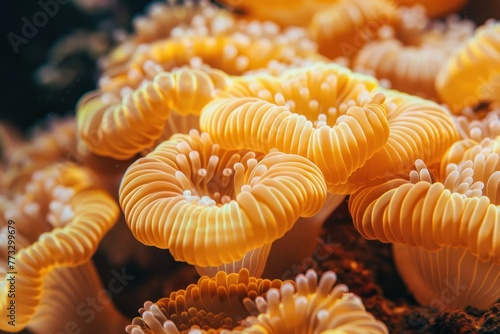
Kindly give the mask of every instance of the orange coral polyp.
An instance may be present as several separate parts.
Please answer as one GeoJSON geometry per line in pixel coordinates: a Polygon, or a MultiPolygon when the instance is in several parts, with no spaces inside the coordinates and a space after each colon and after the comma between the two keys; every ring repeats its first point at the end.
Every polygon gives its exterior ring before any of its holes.
{"type": "Polygon", "coordinates": [[[297,333],[357,333],[384,334],[388,333],[387,327],[381,322],[375,319],[373,315],[366,311],[362,301],[358,296],[348,292],[348,287],[342,284],[335,285],[337,278],[336,274],[330,271],[323,273],[318,282],[318,275],[313,269],[309,269],[306,273],[297,275],[295,287],[288,282],[283,283],[280,289],[270,289],[266,294],[266,299],[259,297],[251,304],[261,312],[256,316],[249,317],[243,322],[246,328],[241,333],[266,334],[297,333]]]}
{"type": "Polygon", "coordinates": [[[68,118],[57,120],[50,124],[48,131],[37,130],[29,141],[14,151],[7,161],[5,174],[0,177],[0,188],[4,188],[7,192],[23,192],[25,186],[29,181],[33,173],[51,164],[58,162],[62,162],[70,157],[70,151],[76,147],[77,143],[75,132],[76,125],[73,118],[68,118]]]}
{"type": "Polygon", "coordinates": [[[284,64],[288,66],[294,66],[306,61],[321,61],[325,59],[317,54],[312,47],[294,48],[294,43],[284,40],[269,38],[252,38],[240,33],[229,36],[222,35],[218,36],[194,36],[187,38],[169,38],[156,41],[138,48],[129,62],[119,68],[109,71],[101,82],[101,89],[105,91],[116,91],[127,86],[136,86],[153,73],[164,71],[170,71],[185,66],[193,68],[207,67],[221,70],[230,75],[240,75],[250,71],[269,69],[275,63],[284,64]]]}
{"type": "Polygon", "coordinates": [[[477,182],[475,190],[475,194],[479,196],[483,195],[488,197],[493,205],[500,205],[500,136],[494,139],[486,138],[479,142],[472,140],[462,140],[455,143],[448,151],[441,161],[440,175],[446,175],[464,169],[468,170],[467,174],[461,178],[469,180],[472,183],[477,182]]]}
{"type": "Polygon", "coordinates": [[[284,26],[296,25],[297,26],[307,26],[315,13],[326,9],[333,3],[337,2],[337,0],[292,0],[290,1],[282,0],[270,2],[257,0],[257,1],[251,0],[238,1],[226,0],[217,0],[220,2],[242,11],[244,16],[262,21],[266,20],[270,20],[284,26]]]}
{"type": "Polygon", "coordinates": [[[181,290],[171,293],[169,297],[160,299],[157,303],[158,306],[172,313],[181,310],[188,308],[193,307],[199,310],[205,310],[215,314],[219,313],[223,313],[231,317],[236,320],[238,318],[242,319],[248,315],[248,311],[245,307],[243,301],[246,298],[253,300],[257,297],[265,294],[270,288],[280,288],[283,282],[277,279],[274,280],[252,277],[247,269],[242,269],[237,273],[226,273],[222,271],[218,272],[214,277],[210,278],[206,276],[201,277],[196,284],[190,284],[185,290],[181,290]],[[213,302],[214,299],[221,299],[219,304],[213,302]]]}
{"type": "Polygon", "coordinates": [[[213,29],[222,25],[218,22],[232,19],[231,14],[212,5],[208,1],[202,0],[194,4],[184,4],[180,5],[169,3],[154,2],[149,7],[146,15],[138,16],[133,19],[134,34],[112,51],[103,62],[103,66],[106,71],[115,69],[127,63],[133,55],[136,49],[143,44],[152,42],[159,39],[169,37],[174,34],[176,29],[182,28],[184,33],[188,30],[195,30],[194,34],[203,35],[204,30],[213,29]],[[204,24],[200,24],[202,20],[204,24]]]}
{"type": "Polygon", "coordinates": [[[482,196],[481,187],[476,184],[469,171],[451,168],[446,169],[448,174],[435,180],[420,161],[416,172],[410,173],[410,179],[398,178],[373,186],[367,186],[351,195],[349,207],[356,228],[366,239],[377,239],[383,242],[399,243],[411,246],[419,246],[433,251],[445,246],[466,248],[483,261],[492,261],[500,265],[500,244],[497,239],[500,222],[500,210],[488,197],[482,196]]]}
{"type": "Polygon", "coordinates": [[[491,21],[476,30],[474,36],[447,61],[446,65],[442,67],[437,76],[435,84],[438,94],[442,101],[448,105],[452,112],[457,113],[464,107],[473,107],[482,102],[493,102],[500,103],[500,22],[491,21]]]}
{"type": "Polygon", "coordinates": [[[332,271],[324,273],[318,283],[318,275],[311,269],[304,274],[299,274],[296,278],[296,282],[275,280],[271,281],[248,277],[248,271],[243,270],[236,274],[226,274],[220,271],[214,278],[202,277],[197,284],[190,285],[187,289],[175,292],[168,298],[161,299],[156,303],[146,302],[140,310],[141,317],[135,317],[131,325],[127,326],[126,331],[132,334],[178,334],[185,331],[191,333],[250,333],[257,334],[308,333],[340,333],[338,332],[381,334],[387,333],[387,327],[366,310],[360,298],[348,292],[348,288],[341,284],[335,285],[337,277],[332,271]]]}
{"type": "Polygon", "coordinates": [[[228,274],[220,270],[214,277],[202,276],[196,284],[191,284],[186,288],[171,293],[169,297],[165,297],[154,303],[146,302],[143,308],[139,309],[140,317],[134,318],[131,325],[127,326],[126,331],[133,334],[152,333],[179,333],[179,331],[186,331],[198,329],[202,329],[202,333],[220,333],[222,329],[231,330],[242,327],[237,324],[250,314],[245,305],[273,288],[280,288],[284,282],[277,280],[273,280],[251,277],[247,269],[242,269],[237,273],[228,274]]]}
{"type": "Polygon", "coordinates": [[[376,38],[376,33],[379,28],[386,25],[395,25],[398,21],[396,6],[389,0],[339,0],[325,10],[317,12],[312,19],[309,28],[314,40],[318,43],[319,53],[333,59],[339,57],[350,58],[360,51],[367,42],[376,38]]]}
{"type": "MultiPolygon", "coordinates": [[[[205,57],[211,67],[215,61],[225,70],[232,68],[233,57],[237,57],[238,68],[247,63],[243,58],[250,56],[252,58],[267,57],[266,64],[275,64],[281,60],[292,65],[299,65],[299,58],[323,58],[316,54],[316,45],[310,39],[306,30],[298,27],[293,27],[282,29],[275,23],[270,21],[250,21],[241,19],[230,12],[212,5],[207,1],[203,0],[195,4],[171,5],[156,3],[151,6],[148,15],[134,19],[135,34],[120,45],[109,57],[104,63],[106,74],[112,76],[117,73],[123,73],[131,69],[131,60],[157,42],[163,41],[172,46],[168,52],[163,54],[172,56],[164,70],[171,70],[171,66],[180,66],[204,63],[205,57]],[[224,41],[224,50],[216,50],[219,54],[218,59],[210,57],[214,40],[224,41]],[[191,41],[199,45],[204,39],[208,44],[204,47],[193,49],[191,41]],[[264,48],[256,52],[249,53],[245,48],[249,44],[255,52],[261,44],[264,48]],[[204,49],[211,49],[207,54],[204,49]],[[219,61],[225,59],[225,64],[219,61]],[[273,53],[278,52],[279,56],[273,53]],[[242,57],[238,57],[239,52],[242,57]]],[[[255,70],[259,68],[250,67],[246,70],[255,70]]]]}
{"type": "MultiPolygon", "coordinates": [[[[5,227],[7,223],[4,215],[17,222],[16,230],[24,235],[30,244],[17,251],[16,260],[16,293],[19,297],[16,301],[19,312],[16,317],[16,329],[22,329],[29,324],[39,306],[44,286],[44,277],[55,268],[80,266],[90,260],[105,233],[114,225],[120,210],[110,195],[95,186],[96,180],[86,169],[67,164],[51,165],[39,172],[26,187],[26,192],[19,203],[11,211],[1,212],[0,219],[0,226],[5,227]],[[36,226],[29,226],[28,222],[37,222],[36,226]]],[[[6,284],[0,290],[0,303],[3,319],[8,316],[7,304],[10,285],[6,284]]],[[[2,321],[0,325],[1,330],[13,331],[11,326],[2,321]]]]}
{"type": "MultiPolygon", "coordinates": [[[[478,143],[472,140],[462,140],[453,144],[441,161],[441,166],[432,174],[421,162],[417,162],[417,170],[410,173],[410,183],[428,182],[442,187],[449,193],[445,196],[436,193],[437,200],[428,197],[429,203],[435,202],[434,216],[427,224],[431,225],[427,231],[414,233],[418,239],[432,239],[440,243],[438,251],[429,251],[427,246],[413,247],[411,242],[407,244],[397,244],[393,246],[395,261],[403,278],[420,303],[426,305],[430,303],[440,294],[447,279],[456,279],[470,287],[456,298],[444,301],[449,308],[462,308],[469,305],[482,309],[487,308],[500,297],[499,273],[500,255],[498,251],[499,202],[500,168],[500,138],[493,139],[487,138],[478,143]],[[436,280],[436,275],[440,276],[441,280],[436,280]]],[[[432,207],[424,202],[422,212],[431,211],[432,207]]],[[[423,212],[421,217],[426,218],[423,212]]]]}
{"type": "Polygon", "coordinates": [[[81,139],[93,153],[121,160],[133,158],[137,154],[154,146],[159,139],[164,136],[172,112],[182,115],[198,115],[205,104],[211,100],[216,90],[224,88],[230,78],[218,70],[197,70],[183,69],[172,73],[167,72],[156,75],[152,81],[146,83],[131,94],[127,94],[120,100],[114,99],[107,101],[101,93],[91,93],[81,99],[77,114],[79,134],[81,139]]]}
{"type": "Polygon", "coordinates": [[[377,185],[369,184],[350,195],[349,207],[355,227],[364,238],[394,243],[393,254],[398,270],[419,303],[431,306],[439,298],[450,280],[456,280],[468,287],[454,298],[442,300],[443,305],[449,308],[462,308],[468,305],[485,309],[500,297],[499,278],[500,252],[499,225],[500,227],[499,192],[500,177],[498,170],[500,159],[497,145],[486,139],[481,145],[468,140],[456,142],[442,160],[435,173],[420,160],[416,161],[414,170],[407,175],[377,185]]]}
{"type": "Polygon", "coordinates": [[[423,12],[423,8],[416,6],[412,8],[401,8],[397,11],[401,21],[398,27],[384,27],[379,30],[377,40],[372,41],[363,47],[353,60],[352,68],[356,71],[371,74],[381,80],[387,80],[391,88],[432,100],[438,100],[437,94],[434,83],[438,72],[445,65],[447,60],[473,33],[474,25],[471,21],[458,19],[458,17],[450,17],[443,23],[430,22],[423,12]]]}
{"type": "Polygon", "coordinates": [[[254,147],[261,151],[268,151],[272,148],[277,148],[282,152],[301,155],[309,159],[319,166],[323,173],[330,189],[346,181],[348,176],[356,169],[360,167],[384,144],[388,134],[385,109],[381,103],[385,97],[380,96],[371,103],[366,104],[363,108],[355,106],[348,109],[345,115],[339,117],[335,125],[331,127],[327,126],[316,127],[303,116],[291,113],[286,107],[274,105],[256,98],[243,98],[221,99],[207,105],[203,112],[201,120],[202,129],[213,133],[214,137],[226,147],[233,149],[237,149],[254,147]]]}
{"type": "Polygon", "coordinates": [[[306,157],[318,165],[324,175],[330,191],[335,192],[338,185],[344,183],[352,172],[363,165],[374,153],[383,147],[389,135],[389,128],[383,94],[377,94],[372,98],[368,95],[376,86],[376,81],[368,77],[354,74],[348,70],[336,65],[315,65],[288,71],[278,77],[264,75],[235,78],[225,91],[219,94],[222,98],[215,100],[204,107],[199,121],[201,129],[210,133],[221,146],[228,149],[255,149],[266,152],[275,147],[284,153],[297,154],[306,157]]]}
{"type": "Polygon", "coordinates": [[[326,198],[326,187],[320,170],[308,160],[299,156],[275,152],[265,155],[244,151],[227,151],[219,148],[206,133],[200,134],[192,130],[189,135],[178,134],[160,145],[151,153],[135,162],[124,175],[120,190],[120,202],[128,224],[134,235],[142,243],[168,249],[176,259],[203,267],[220,265],[240,260],[247,252],[276,240],[289,230],[300,216],[309,216],[319,211],[326,198]]]}
{"type": "Polygon", "coordinates": [[[469,107],[461,110],[459,114],[453,117],[458,129],[461,139],[470,139],[479,142],[486,138],[494,138],[500,135],[500,105],[498,106],[491,106],[485,109],[475,110],[469,107]]]}
{"type": "Polygon", "coordinates": [[[396,177],[400,173],[409,172],[416,159],[421,159],[429,166],[438,163],[445,152],[458,138],[458,132],[450,114],[445,108],[433,102],[414,96],[390,90],[378,89],[387,96],[385,103],[389,125],[389,137],[385,145],[368,160],[365,165],[352,173],[347,182],[339,186],[339,191],[343,193],[350,193],[370,182],[385,181],[387,177],[396,177]]]}

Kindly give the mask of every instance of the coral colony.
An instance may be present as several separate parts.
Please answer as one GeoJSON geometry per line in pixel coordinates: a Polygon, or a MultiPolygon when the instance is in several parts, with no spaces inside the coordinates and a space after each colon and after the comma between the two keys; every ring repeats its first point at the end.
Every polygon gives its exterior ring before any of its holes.
{"type": "MultiPolygon", "coordinates": [[[[388,333],[398,329],[408,332],[436,331],[447,318],[474,307],[484,326],[500,315],[495,303],[500,297],[500,25],[492,19],[481,25],[453,16],[467,1],[396,1],[382,0],[244,1],[153,3],[145,15],[134,18],[134,31],[101,61],[102,69],[97,89],[82,96],[72,117],[52,121],[48,129],[34,133],[30,141],[17,140],[13,131],[1,126],[0,203],[0,328],[2,332],[57,333],[388,333]],[[367,298],[365,286],[353,283],[353,293],[343,281],[342,262],[330,245],[323,246],[324,221],[342,207],[349,216],[355,245],[388,244],[398,273],[407,288],[406,305],[380,297],[367,298]],[[126,293],[137,274],[93,262],[95,252],[112,264],[135,260],[154,247],[201,275],[198,281],[184,277],[182,289],[164,289],[163,299],[145,289],[140,301],[127,300],[140,314],[125,314],[116,296],[126,293]],[[314,260],[315,269],[291,271],[308,258],[314,260]],[[428,315],[428,327],[415,327],[415,314],[428,315]]],[[[361,263],[349,261],[350,271],[356,274],[361,263]]],[[[17,45],[30,36],[10,36],[17,45]]],[[[174,267],[166,269],[175,277],[174,267]]]]}

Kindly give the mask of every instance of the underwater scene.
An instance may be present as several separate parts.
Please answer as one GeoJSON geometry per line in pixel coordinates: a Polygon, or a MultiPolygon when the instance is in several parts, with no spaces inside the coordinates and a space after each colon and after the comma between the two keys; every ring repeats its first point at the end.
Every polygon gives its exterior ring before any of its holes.
{"type": "Polygon", "coordinates": [[[1,19],[4,24],[0,129],[0,333],[49,334],[162,334],[241,333],[264,334],[500,333],[500,0],[254,0],[138,0],[40,0],[8,2],[1,19]]]}

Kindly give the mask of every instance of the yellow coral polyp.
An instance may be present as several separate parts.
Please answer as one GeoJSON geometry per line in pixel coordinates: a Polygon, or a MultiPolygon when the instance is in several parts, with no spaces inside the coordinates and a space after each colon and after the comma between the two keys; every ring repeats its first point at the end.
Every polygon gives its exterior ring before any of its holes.
{"type": "Polygon", "coordinates": [[[378,239],[384,242],[402,242],[415,246],[423,246],[430,250],[436,250],[445,245],[454,246],[461,246],[464,240],[473,253],[486,261],[492,258],[498,263],[500,262],[500,254],[499,247],[494,241],[494,226],[499,224],[500,220],[498,211],[487,197],[464,198],[452,193],[439,183],[433,184],[426,182],[421,182],[413,184],[398,180],[390,180],[376,190],[386,189],[386,192],[375,192],[375,188],[369,193],[360,192],[350,203],[355,217],[356,225],[364,237],[370,239],[378,239]],[[403,218],[395,212],[414,212],[409,208],[418,208],[418,212],[413,213],[411,224],[397,226],[403,218]],[[371,221],[387,221],[382,219],[383,214],[389,215],[387,222],[387,228],[376,225],[372,225],[371,221]],[[390,210],[381,208],[382,203],[391,203],[390,210]],[[367,201],[373,198],[379,198],[377,202],[370,205],[367,201]],[[425,230],[425,235],[413,233],[417,230],[425,230]],[[359,206],[367,207],[367,211],[363,214],[359,206]],[[445,224],[448,228],[447,233],[442,234],[445,224]],[[359,198],[367,198],[363,202],[359,198]],[[477,211],[476,215],[471,214],[477,211]]]}
{"type": "Polygon", "coordinates": [[[25,186],[30,180],[33,173],[42,169],[48,165],[58,162],[62,162],[66,159],[70,158],[70,151],[77,146],[77,139],[75,135],[75,130],[76,126],[73,117],[55,122],[50,126],[49,131],[37,131],[28,143],[19,147],[7,161],[6,170],[5,174],[0,178],[0,188],[4,188],[7,192],[22,192],[25,186]]]}
{"type": "Polygon", "coordinates": [[[144,307],[139,309],[140,317],[134,318],[131,325],[127,326],[126,331],[130,333],[139,334],[149,333],[154,334],[159,333],[179,334],[179,331],[200,330],[204,333],[219,333],[224,330],[236,332],[243,327],[238,322],[250,315],[250,311],[246,307],[247,303],[263,295],[272,288],[280,288],[284,282],[277,280],[272,280],[252,277],[246,269],[242,269],[237,273],[228,274],[222,271],[212,277],[206,276],[201,277],[196,284],[190,284],[187,288],[172,292],[169,296],[161,299],[155,303],[149,302],[144,303],[144,307]]]}
{"type": "Polygon", "coordinates": [[[420,158],[428,166],[438,163],[443,155],[458,138],[458,132],[451,116],[445,108],[431,101],[395,91],[380,89],[386,96],[384,104],[387,110],[387,116],[389,124],[389,137],[385,145],[370,158],[366,161],[365,165],[353,172],[346,183],[340,186],[339,192],[350,193],[369,182],[383,182],[389,178],[394,178],[400,173],[409,172],[415,160],[420,158]]]}
{"type": "Polygon", "coordinates": [[[174,35],[178,35],[180,30],[183,35],[191,34],[200,35],[215,34],[224,32],[224,28],[229,28],[227,21],[234,23],[234,19],[230,13],[219,9],[205,0],[201,0],[196,3],[186,3],[181,5],[170,3],[155,2],[150,5],[146,14],[133,18],[134,34],[110,53],[103,62],[103,67],[107,72],[120,67],[128,62],[136,50],[141,45],[174,35]]]}
{"type": "Polygon", "coordinates": [[[243,16],[250,19],[255,19],[263,21],[270,20],[284,26],[295,25],[304,27],[308,25],[311,19],[316,12],[324,10],[338,0],[281,0],[269,2],[258,0],[257,1],[251,0],[236,1],[232,0],[218,0],[218,2],[225,4],[242,12],[243,16]]]}
{"type": "Polygon", "coordinates": [[[203,106],[212,99],[217,89],[223,89],[229,80],[228,76],[219,71],[209,70],[208,71],[184,69],[172,73],[166,72],[155,75],[154,79],[131,93],[127,93],[121,98],[111,97],[98,93],[90,93],[80,101],[77,115],[80,138],[93,153],[121,160],[130,159],[145,150],[152,148],[164,135],[172,112],[181,115],[199,115],[203,106]]]}
{"type": "Polygon", "coordinates": [[[294,48],[294,43],[289,41],[285,38],[252,38],[240,33],[228,36],[224,35],[216,36],[200,36],[169,38],[156,41],[138,48],[131,58],[129,62],[108,72],[100,81],[102,91],[115,91],[127,86],[133,87],[141,82],[153,73],[173,70],[184,67],[199,68],[212,68],[221,70],[230,75],[240,75],[247,72],[259,70],[268,70],[272,72],[274,67],[280,68],[276,63],[291,67],[304,63],[324,60],[325,59],[316,53],[313,47],[294,48]]]}
{"type": "MultiPolygon", "coordinates": [[[[281,29],[275,22],[242,19],[228,11],[210,4],[205,0],[182,5],[155,3],[151,6],[148,15],[136,18],[134,22],[135,33],[115,49],[104,62],[105,77],[115,76],[119,73],[125,74],[138,64],[131,60],[141,58],[146,50],[150,50],[153,45],[164,45],[159,49],[164,51],[160,58],[171,57],[168,61],[161,63],[155,62],[156,56],[148,59],[163,66],[163,70],[170,70],[174,67],[197,64],[205,64],[213,67],[219,66],[226,71],[258,70],[262,65],[272,71],[275,64],[283,61],[283,65],[297,66],[303,59],[324,59],[316,53],[317,46],[310,38],[306,29],[295,27],[281,29]],[[224,45],[222,49],[213,48],[215,40],[218,45],[224,45]],[[267,59],[263,64],[257,59],[267,59]],[[215,58],[210,55],[218,54],[215,58]]],[[[139,67],[139,73],[143,70],[139,67]]]]}
{"type": "Polygon", "coordinates": [[[397,27],[383,27],[378,32],[376,40],[370,42],[362,48],[353,60],[352,68],[356,71],[373,75],[380,80],[385,80],[391,88],[436,101],[438,98],[434,83],[439,70],[445,65],[447,60],[473,34],[474,28],[473,22],[455,17],[448,18],[445,22],[431,22],[420,7],[401,8],[397,11],[401,21],[397,27]]]}
{"type": "Polygon", "coordinates": [[[266,152],[274,148],[286,153],[297,154],[306,157],[317,165],[323,173],[330,191],[335,192],[337,186],[346,182],[347,178],[385,144],[389,135],[389,129],[386,109],[384,105],[384,94],[377,94],[370,100],[369,89],[374,89],[375,81],[363,76],[357,76],[342,68],[332,65],[316,65],[297,70],[292,70],[279,77],[259,76],[235,79],[223,94],[224,98],[214,100],[203,109],[200,120],[201,129],[210,133],[217,142],[227,149],[251,148],[266,152]]]}
{"type": "Polygon", "coordinates": [[[197,284],[190,285],[187,289],[172,293],[170,298],[161,299],[156,303],[146,302],[140,312],[141,316],[134,319],[131,325],[127,326],[127,332],[133,334],[178,334],[182,332],[197,333],[236,333],[271,334],[294,333],[355,333],[384,334],[388,332],[387,327],[366,311],[360,298],[349,292],[347,286],[340,284],[336,285],[336,275],[332,272],[325,272],[319,281],[317,273],[313,270],[308,270],[305,275],[299,274],[294,281],[282,282],[278,280],[272,281],[245,277],[249,273],[243,270],[238,274],[226,274],[220,271],[214,278],[202,277],[197,284]]]}
{"type": "Polygon", "coordinates": [[[489,103],[493,102],[500,103],[500,23],[494,21],[490,21],[485,25],[477,29],[473,37],[449,59],[439,72],[435,83],[437,91],[441,100],[448,105],[452,112],[457,113],[464,107],[474,107],[481,102],[485,102],[489,103]]]}
{"type": "Polygon", "coordinates": [[[416,168],[405,177],[394,178],[378,185],[367,185],[350,196],[349,207],[355,226],[364,238],[394,243],[393,252],[396,265],[402,277],[420,304],[432,307],[439,301],[440,307],[461,308],[470,305],[483,309],[488,307],[500,297],[499,275],[500,263],[500,246],[498,228],[500,224],[500,211],[498,206],[500,177],[498,171],[499,164],[498,143],[486,138],[481,144],[468,140],[456,142],[442,160],[438,171],[433,171],[420,160],[416,161],[416,168]],[[438,299],[451,281],[460,283],[460,292],[454,298],[438,299]]]}
{"type": "Polygon", "coordinates": [[[206,133],[199,134],[192,130],[189,135],[177,134],[161,144],[151,153],[135,162],[124,175],[120,190],[120,203],[129,226],[136,238],[144,244],[169,249],[175,259],[199,266],[215,266],[239,260],[249,251],[272,242],[289,230],[300,216],[310,216],[319,211],[326,198],[326,186],[320,170],[308,160],[296,155],[289,155],[275,151],[265,155],[248,151],[229,151],[219,148],[206,133]]]}
{"type": "MultiPolygon", "coordinates": [[[[40,306],[42,294],[44,290],[44,279],[55,268],[74,267],[84,264],[90,260],[100,241],[117,220],[119,209],[110,195],[95,186],[96,181],[87,170],[67,163],[48,167],[38,173],[26,187],[26,192],[19,203],[11,202],[9,211],[2,212],[0,223],[3,229],[12,222],[17,225],[9,227],[26,236],[23,247],[17,250],[15,261],[16,303],[16,326],[12,327],[5,321],[0,322],[0,329],[8,331],[20,330],[28,326],[40,306]],[[32,227],[28,226],[29,221],[39,222],[32,227]],[[3,217],[9,217],[9,221],[3,217]]],[[[7,274],[2,277],[3,283],[0,292],[1,315],[3,319],[8,319],[9,291],[10,286],[7,280],[12,274],[7,274]]],[[[6,264],[7,259],[3,258],[6,264]]]]}
{"type": "Polygon", "coordinates": [[[314,15],[309,26],[309,30],[317,43],[319,53],[333,59],[340,57],[351,58],[362,49],[367,42],[376,38],[377,30],[386,25],[392,26],[396,24],[398,20],[396,7],[392,1],[384,0],[339,0],[326,9],[318,12],[314,15]]]}
{"type": "Polygon", "coordinates": [[[360,298],[348,292],[348,287],[341,284],[335,285],[337,279],[336,274],[330,271],[323,274],[318,283],[318,274],[310,268],[305,275],[299,274],[296,278],[296,289],[288,282],[283,283],[280,289],[272,289],[267,292],[266,299],[262,297],[257,297],[255,303],[260,312],[258,316],[246,318],[244,322],[246,327],[241,333],[275,334],[288,333],[356,333],[382,334],[388,333],[387,327],[366,311],[360,298]]]}

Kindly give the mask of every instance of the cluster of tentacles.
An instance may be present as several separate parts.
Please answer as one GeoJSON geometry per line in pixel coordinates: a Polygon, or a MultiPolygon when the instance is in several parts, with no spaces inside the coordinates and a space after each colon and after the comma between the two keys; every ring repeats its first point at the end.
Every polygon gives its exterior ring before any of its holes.
{"type": "MultiPolygon", "coordinates": [[[[0,330],[14,332],[26,327],[35,333],[78,331],[85,333],[134,333],[387,333],[387,327],[365,310],[362,300],[339,283],[334,272],[300,274],[294,281],[280,281],[289,266],[310,255],[326,218],[349,196],[349,208],[355,227],[363,237],[393,244],[393,257],[403,280],[421,305],[439,308],[487,307],[500,298],[500,25],[492,20],[477,29],[471,22],[452,16],[443,21],[433,20],[460,9],[466,1],[433,1],[301,0],[293,1],[221,1],[222,7],[203,2],[156,4],[134,22],[135,31],[104,60],[98,88],[81,98],[74,118],[55,123],[25,143],[0,126],[1,149],[0,174],[0,242],[2,265],[7,264],[13,227],[16,232],[15,268],[0,267],[0,302],[2,319],[9,317],[11,279],[16,279],[17,327],[0,322],[0,330]],[[194,265],[202,279],[154,303],[146,302],[136,318],[128,322],[111,303],[112,285],[102,287],[91,259],[103,237],[118,221],[115,231],[127,229],[142,244],[168,250],[175,260],[194,265]],[[95,295],[100,311],[83,302],[95,295]]],[[[126,250],[108,256],[116,259],[135,254],[119,231],[112,240],[126,250]]]]}
{"type": "Polygon", "coordinates": [[[324,272],[319,281],[315,270],[310,270],[297,276],[294,282],[251,278],[245,268],[238,273],[227,274],[220,271],[215,278],[201,277],[197,284],[191,284],[184,290],[177,291],[155,303],[146,302],[140,310],[141,316],[135,318],[127,328],[127,333],[136,334],[178,334],[185,331],[189,333],[327,333],[333,332],[364,333],[374,334],[387,332],[387,327],[366,311],[359,297],[350,293],[344,284],[335,285],[337,278],[333,272],[324,272]]]}

